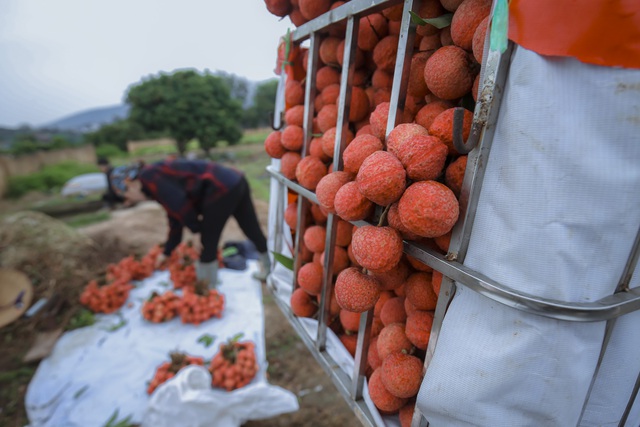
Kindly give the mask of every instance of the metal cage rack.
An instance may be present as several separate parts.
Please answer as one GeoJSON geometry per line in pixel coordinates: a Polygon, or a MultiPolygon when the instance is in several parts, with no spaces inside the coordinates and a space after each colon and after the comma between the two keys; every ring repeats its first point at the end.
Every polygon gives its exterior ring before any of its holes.
{"type": "MultiPolygon", "coordinates": [[[[490,151],[502,93],[507,75],[512,47],[511,43],[503,54],[492,51],[485,55],[470,139],[465,142],[457,138],[456,147],[468,153],[467,167],[460,197],[460,217],[453,230],[448,254],[444,256],[432,250],[409,241],[404,241],[404,252],[444,274],[424,363],[425,371],[433,356],[444,317],[458,285],[466,287],[504,305],[538,315],[566,321],[584,322],[595,321],[607,321],[604,343],[598,364],[600,366],[616,317],[640,309],[640,288],[629,289],[629,284],[640,254],[640,230],[637,234],[623,274],[613,294],[598,301],[586,303],[574,303],[542,298],[520,292],[468,268],[463,264],[468,246],[488,157],[490,151]]],[[[345,147],[353,76],[355,71],[355,57],[359,20],[363,16],[403,3],[403,10],[386,133],[394,128],[402,113],[414,40],[415,27],[409,12],[418,10],[421,0],[352,0],[299,27],[292,35],[292,42],[298,44],[309,40],[304,109],[304,141],[302,156],[306,156],[311,138],[316,90],[315,77],[318,66],[318,53],[323,31],[333,24],[346,21],[345,46],[341,75],[333,166],[335,171],[342,170],[342,153],[345,147]]],[[[363,425],[372,426],[376,425],[369,408],[362,398],[370,329],[373,316],[372,311],[361,314],[353,376],[349,377],[332,358],[326,348],[330,296],[333,288],[332,273],[337,217],[330,213],[327,218],[324,267],[317,337],[311,337],[288,306],[277,298],[278,305],[318,362],[329,376],[363,425]]],[[[297,221],[295,248],[299,250],[304,228],[306,211],[310,202],[318,203],[315,194],[280,174],[276,168],[269,166],[266,171],[282,185],[277,197],[275,240],[276,251],[282,248],[284,205],[284,195],[288,189],[298,194],[297,221]]],[[[426,425],[427,421],[416,406],[412,426],[426,425]]],[[[297,272],[301,265],[299,254],[294,254],[293,287],[297,287],[297,272]]],[[[639,376],[624,415],[628,415],[640,387],[639,376]]],[[[461,115],[454,119],[454,135],[462,133],[455,131],[463,125],[461,115]]],[[[271,276],[268,281],[269,289],[275,292],[275,284],[271,276]]],[[[368,223],[358,220],[354,225],[360,226],[368,223]]]]}

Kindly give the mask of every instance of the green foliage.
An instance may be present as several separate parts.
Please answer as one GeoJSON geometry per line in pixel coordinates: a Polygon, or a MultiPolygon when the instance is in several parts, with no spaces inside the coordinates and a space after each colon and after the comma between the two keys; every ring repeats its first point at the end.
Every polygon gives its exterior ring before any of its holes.
{"type": "Polygon", "coordinates": [[[147,135],[142,127],[139,125],[126,119],[122,119],[109,124],[104,125],[96,131],[85,135],[85,142],[90,143],[97,147],[106,144],[114,145],[122,151],[127,152],[127,141],[145,139],[147,135]]]}
{"type": "Polygon", "coordinates": [[[107,212],[97,212],[87,213],[75,215],[69,218],[65,218],[64,221],[66,224],[73,228],[77,228],[86,226],[92,224],[102,222],[110,219],[111,215],[107,212]]]}
{"type": "Polygon", "coordinates": [[[125,101],[131,105],[130,120],[147,131],[164,132],[176,139],[179,153],[185,152],[187,142],[193,139],[199,139],[200,147],[206,151],[218,145],[221,141],[225,141],[230,145],[236,144],[242,136],[240,125],[243,110],[239,101],[232,99],[228,84],[223,78],[212,75],[208,72],[200,73],[193,70],[184,70],[169,74],[163,73],[153,76],[130,88],[125,101]]]}
{"type": "Polygon", "coordinates": [[[54,165],[47,166],[40,171],[33,174],[9,177],[7,196],[13,198],[18,198],[30,191],[37,191],[46,192],[60,187],[70,179],[77,175],[98,171],[97,165],[85,164],[70,161],[64,162],[54,165]]]}
{"type": "Polygon", "coordinates": [[[271,117],[274,107],[278,83],[277,79],[270,79],[258,85],[252,105],[244,111],[244,114],[242,124],[245,129],[249,129],[270,126],[272,122],[271,117]]]}
{"type": "Polygon", "coordinates": [[[131,427],[135,426],[131,422],[132,415],[130,415],[125,418],[121,420],[118,419],[119,414],[119,410],[117,408],[112,415],[102,427],[131,427]]]}
{"type": "Polygon", "coordinates": [[[88,326],[93,325],[96,321],[94,313],[89,310],[83,308],[74,314],[71,318],[69,322],[66,327],[66,330],[72,330],[88,326]]]}
{"type": "Polygon", "coordinates": [[[68,148],[72,146],[71,142],[69,141],[64,137],[60,135],[55,135],[51,140],[51,141],[48,147],[51,150],[61,149],[68,148]]]}
{"type": "Polygon", "coordinates": [[[123,157],[127,155],[126,151],[121,150],[117,145],[108,143],[96,146],[96,155],[99,157],[103,157],[109,159],[123,157]]]}

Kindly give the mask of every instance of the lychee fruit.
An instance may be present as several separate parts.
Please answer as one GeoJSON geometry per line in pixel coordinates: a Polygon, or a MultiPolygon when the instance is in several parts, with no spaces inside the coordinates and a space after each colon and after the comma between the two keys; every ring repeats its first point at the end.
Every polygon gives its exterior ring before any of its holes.
{"type": "Polygon", "coordinates": [[[472,50],[473,38],[476,31],[479,25],[489,14],[491,10],[492,4],[492,0],[464,0],[454,13],[450,27],[452,40],[456,46],[469,51],[472,50]]]}
{"type": "Polygon", "coordinates": [[[454,161],[450,163],[446,170],[445,175],[445,183],[454,193],[459,199],[462,187],[462,186],[466,169],[467,160],[467,156],[460,156],[454,161]]]}
{"type": "Polygon", "coordinates": [[[340,272],[337,277],[335,285],[335,292],[338,304],[345,310],[352,312],[360,313],[365,312],[373,308],[379,296],[380,292],[377,281],[374,277],[364,274],[356,268],[350,267],[340,272]]]}
{"type": "Polygon", "coordinates": [[[332,1],[330,0],[299,0],[298,5],[301,13],[307,20],[311,20],[316,18],[321,15],[329,11],[332,1]]]}
{"type": "Polygon", "coordinates": [[[300,185],[307,189],[314,191],[318,183],[327,173],[327,167],[318,157],[308,156],[301,159],[296,168],[296,178],[300,185]]]}
{"type": "Polygon", "coordinates": [[[319,204],[331,213],[335,213],[334,202],[337,191],[345,184],[351,180],[351,177],[349,173],[342,171],[336,171],[324,176],[318,183],[316,187],[316,195],[319,204]]]}
{"type": "Polygon", "coordinates": [[[414,138],[420,135],[425,136],[429,136],[427,129],[415,123],[405,123],[398,125],[392,129],[387,138],[387,150],[397,156],[398,156],[398,150],[405,144],[411,144],[414,138]]]}
{"type": "MultiPolygon", "coordinates": [[[[322,147],[325,154],[331,158],[334,156],[336,133],[337,129],[334,127],[323,133],[322,140],[322,147]]],[[[345,137],[346,147],[354,138],[353,133],[347,128],[345,137]]]]}
{"type": "Polygon", "coordinates": [[[434,293],[432,285],[432,276],[430,273],[422,272],[416,272],[409,276],[405,284],[405,290],[406,298],[410,300],[413,305],[420,310],[435,310],[437,302],[437,295],[434,293]]]}
{"type": "Polygon", "coordinates": [[[386,301],[382,308],[380,315],[380,319],[385,326],[394,323],[402,323],[406,322],[407,314],[404,307],[404,297],[395,297],[386,301]]]}
{"type": "Polygon", "coordinates": [[[295,80],[288,80],[285,86],[285,101],[286,105],[290,106],[300,105],[304,104],[304,99],[305,93],[303,85],[299,81],[295,80]]]}
{"type": "Polygon", "coordinates": [[[400,353],[394,353],[384,358],[380,371],[382,382],[390,393],[398,397],[405,398],[409,398],[415,396],[419,391],[422,380],[422,376],[423,364],[419,358],[408,354],[400,353]]]}
{"type": "Polygon", "coordinates": [[[269,134],[265,140],[264,145],[266,153],[271,157],[276,159],[280,159],[288,150],[282,145],[281,140],[281,131],[274,131],[269,134]]]}
{"type": "Polygon", "coordinates": [[[428,103],[420,109],[417,113],[415,117],[415,123],[420,125],[426,129],[429,129],[434,120],[439,114],[452,107],[452,104],[446,101],[435,101],[428,103]]]}
{"type": "Polygon", "coordinates": [[[427,61],[424,71],[424,78],[428,88],[434,95],[441,99],[450,100],[460,98],[470,91],[475,75],[472,69],[471,59],[466,51],[456,46],[443,46],[435,52],[427,61]]]}
{"type": "Polygon", "coordinates": [[[422,350],[426,350],[430,336],[430,333],[433,321],[433,312],[429,311],[416,311],[407,317],[405,332],[406,336],[415,347],[422,350]]]}
{"type": "Polygon", "coordinates": [[[295,180],[296,176],[296,169],[298,164],[301,160],[301,155],[297,152],[292,151],[288,151],[281,156],[280,165],[280,171],[282,175],[286,178],[290,180],[295,180]]]}
{"type": "Polygon", "coordinates": [[[383,145],[379,138],[369,134],[361,134],[363,135],[356,136],[343,153],[343,158],[344,170],[355,175],[357,174],[365,158],[377,151],[381,151],[383,149],[383,145]]]}
{"type": "Polygon", "coordinates": [[[359,264],[363,267],[375,273],[388,271],[396,267],[402,256],[403,247],[402,240],[398,231],[389,227],[378,227],[368,225],[357,228],[354,232],[352,239],[352,248],[353,254],[359,264]]]}
{"type": "Polygon", "coordinates": [[[399,38],[397,35],[387,35],[378,42],[374,48],[373,53],[373,60],[377,67],[382,70],[391,73],[394,71],[397,53],[399,38]]]}
{"type": "Polygon", "coordinates": [[[435,180],[442,174],[447,157],[448,149],[446,145],[439,140],[441,139],[431,136],[420,135],[411,139],[411,143],[402,145],[398,148],[397,155],[405,169],[409,178],[414,181],[435,180]]]}
{"type": "Polygon", "coordinates": [[[334,201],[334,207],[336,214],[346,221],[352,221],[363,220],[371,215],[375,208],[374,204],[359,191],[358,184],[354,181],[350,181],[342,186],[336,193],[334,201]]]}
{"type": "Polygon", "coordinates": [[[402,352],[403,351],[409,353],[413,345],[405,333],[405,325],[401,323],[392,323],[384,327],[380,333],[377,344],[379,354],[383,361],[389,354],[402,352]]]}
{"type": "MultiPolygon", "coordinates": [[[[453,144],[453,123],[455,108],[450,108],[439,114],[434,120],[429,128],[429,134],[440,139],[448,148],[449,155],[459,155],[453,144]]],[[[462,138],[465,142],[469,137],[473,120],[473,113],[468,110],[464,109],[463,114],[462,138]]]]}
{"type": "Polygon", "coordinates": [[[375,109],[370,116],[370,122],[372,133],[382,141],[384,141],[386,136],[386,131],[389,112],[390,105],[389,102],[382,102],[377,105],[375,109]]]}
{"type": "Polygon", "coordinates": [[[289,125],[282,131],[281,138],[281,142],[284,147],[288,150],[293,151],[300,151],[303,145],[304,141],[304,131],[302,127],[294,125],[289,125]]]}
{"type": "Polygon", "coordinates": [[[363,162],[356,177],[358,188],[363,195],[375,203],[382,206],[386,206],[398,200],[404,191],[406,186],[406,171],[397,157],[390,153],[385,151],[377,151],[368,156],[363,162]]]}
{"type": "Polygon", "coordinates": [[[340,72],[336,69],[327,65],[319,68],[316,74],[316,87],[319,92],[321,92],[327,87],[331,85],[340,83],[340,72]]]}
{"type": "Polygon", "coordinates": [[[319,295],[321,291],[322,287],[323,268],[321,264],[312,262],[299,267],[297,279],[299,286],[311,295],[319,295]]]}
{"type": "Polygon", "coordinates": [[[360,319],[361,313],[357,313],[348,311],[343,309],[340,312],[339,316],[340,322],[345,331],[357,332],[359,329],[360,319]]]}
{"type": "Polygon", "coordinates": [[[326,234],[326,230],[324,226],[314,225],[307,228],[304,233],[303,238],[305,245],[313,252],[318,253],[323,252],[325,248],[326,234]]]}
{"type": "Polygon", "coordinates": [[[427,237],[434,237],[446,234],[454,227],[459,215],[459,204],[453,192],[446,186],[435,181],[420,181],[409,186],[400,199],[398,206],[398,211],[401,222],[410,231],[420,236],[427,237]]]}
{"type": "Polygon", "coordinates": [[[287,125],[294,125],[302,127],[304,118],[304,105],[295,105],[287,110],[285,114],[284,120],[287,125]]]}
{"type": "Polygon", "coordinates": [[[368,388],[371,400],[379,410],[389,414],[397,412],[402,407],[406,404],[407,400],[406,398],[400,398],[395,396],[388,391],[382,382],[381,377],[380,368],[373,371],[368,381],[368,388]]]}
{"type": "Polygon", "coordinates": [[[291,303],[291,309],[294,314],[299,317],[312,317],[317,311],[317,306],[314,302],[312,298],[303,288],[298,288],[292,292],[290,303],[291,303]]]}
{"type": "Polygon", "coordinates": [[[358,35],[357,41],[358,47],[364,51],[372,51],[380,40],[388,34],[388,27],[387,20],[381,13],[375,13],[363,17],[360,19],[358,35]]]}

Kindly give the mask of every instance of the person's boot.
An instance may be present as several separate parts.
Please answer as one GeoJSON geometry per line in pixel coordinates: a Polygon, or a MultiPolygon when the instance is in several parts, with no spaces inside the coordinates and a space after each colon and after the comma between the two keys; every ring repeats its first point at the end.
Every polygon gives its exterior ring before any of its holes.
{"type": "Polygon", "coordinates": [[[271,269],[271,264],[268,252],[259,254],[259,265],[260,271],[254,273],[252,277],[257,280],[266,281],[271,269]]]}
{"type": "Polygon", "coordinates": [[[209,289],[217,287],[218,282],[217,278],[218,268],[218,260],[213,261],[204,263],[199,261],[196,262],[196,277],[198,281],[202,281],[206,282],[209,289]]]}

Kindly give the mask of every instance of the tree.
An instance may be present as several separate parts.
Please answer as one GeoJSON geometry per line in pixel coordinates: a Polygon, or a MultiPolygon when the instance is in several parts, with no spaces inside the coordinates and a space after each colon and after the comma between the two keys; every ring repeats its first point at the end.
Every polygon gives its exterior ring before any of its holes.
{"type": "Polygon", "coordinates": [[[163,73],[153,76],[130,88],[125,101],[131,105],[129,119],[134,123],[138,124],[147,131],[164,131],[175,139],[180,153],[184,154],[188,141],[198,139],[206,151],[223,140],[231,145],[236,144],[243,134],[239,125],[242,115],[242,108],[239,102],[231,98],[229,88],[224,80],[207,72],[201,74],[193,70],[185,70],[169,74],[163,73]]]}
{"type": "Polygon", "coordinates": [[[103,145],[108,144],[117,146],[119,149],[125,152],[127,151],[127,141],[143,139],[147,136],[145,133],[143,128],[127,119],[121,119],[109,124],[103,125],[96,131],[86,134],[84,138],[85,142],[90,143],[97,147],[103,145]]]}
{"type": "Polygon", "coordinates": [[[251,107],[247,108],[244,113],[243,122],[243,128],[255,128],[269,126],[272,124],[272,114],[274,107],[278,83],[277,79],[272,79],[261,83],[257,86],[251,107]]]}

